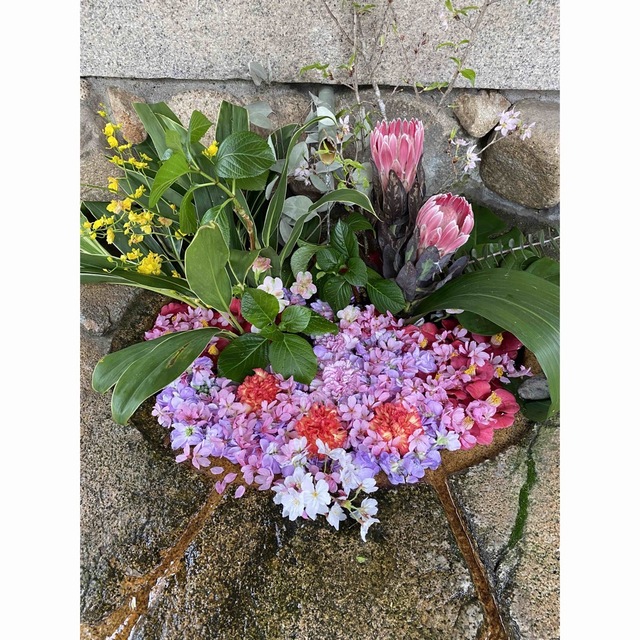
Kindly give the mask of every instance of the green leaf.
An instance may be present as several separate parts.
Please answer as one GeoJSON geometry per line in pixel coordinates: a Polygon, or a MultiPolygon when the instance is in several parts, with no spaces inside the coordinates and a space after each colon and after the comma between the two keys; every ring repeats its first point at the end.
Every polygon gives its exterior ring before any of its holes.
{"type": "MultiPolygon", "coordinates": [[[[309,211],[314,211],[319,208],[330,202],[338,202],[359,207],[378,217],[367,195],[354,189],[346,188],[340,188],[324,195],[320,198],[310,207],[309,211]]],[[[339,222],[346,224],[343,220],[339,222]]]]}
{"type": "Polygon", "coordinates": [[[298,273],[307,271],[308,264],[311,259],[321,247],[314,245],[303,245],[296,250],[291,256],[290,263],[292,272],[296,277],[298,273]]]}
{"type": "Polygon", "coordinates": [[[363,260],[357,257],[350,258],[347,262],[347,271],[343,274],[342,274],[349,284],[356,286],[362,286],[366,285],[368,280],[367,267],[363,260]]]}
{"type": "Polygon", "coordinates": [[[158,171],[154,180],[149,198],[149,206],[153,208],[157,204],[165,190],[171,186],[179,177],[188,173],[190,169],[186,159],[183,155],[176,153],[163,163],[158,171]]]}
{"type": "Polygon", "coordinates": [[[268,339],[258,334],[246,333],[231,341],[220,353],[218,360],[218,368],[219,374],[236,382],[242,382],[247,375],[251,375],[256,368],[265,368],[268,364],[268,339]]]}
{"type": "Polygon", "coordinates": [[[228,312],[232,296],[231,282],[226,270],[226,265],[229,259],[229,250],[225,242],[219,226],[213,222],[199,228],[191,243],[185,253],[185,267],[187,279],[191,288],[203,303],[220,312],[228,312]]]}
{"type": "Polygon", "coordinates": [[[355,235],[347,223],[342,220],[340,220],[331,231],[330,245],[336,249],[344,258],[351,257],[358,257],[359,253],[358,243],[355,235]]]}
{"type": "Polygon", "coordinates": [[[535,356],[548,379],[553,411],[559,408],[560,371],[559,354],[559,287],[537,276],[524,272],[496,268],[462,275],[442,287],[417,305],[415,312],[420,315],[447,308],[457,308],[477,313],[515,335],[535,356]]]}
{"type": "Polygon", "coordinates": [[[188,129],[189,141],[192,143],[199,142],[213,124],[204,114],[197,110],[192,113],[190,120],[188,129]]]}
{"type": "Polygon", "coordinates": [[[241,309],[242,315],[245,319],[258,328],[262,328],[272,323],[278,314],[279,310],[279,303],[277,298],[271,294],[259,289],[246,289],[242,298],[241,309]]]}
{"type": "Polygon", "coordinates": [[[180,154],[184,154],[181,137],[178,131],[171,129],[165,132],[165,138],[167,147],[176,153],[180,154]]]}
{"type": "Polygon", "coordinates": [[[389,310],[393,315],[405,308],[405,300],[401,289],[395,282],[381,278],[374,270],[368,268],[368,281],[366,287],[367,293],[371,301],[379,312],[385,313],[389,310]]]}
{"type": "Polygon", "coordinates": [[[352,293],[352,287],[342,276],[336,275],[328,275],[321,279],[322,287],[322,299],[328,303],[335,312],[340,311],[350,304],[352,293]]]}
{"type": "Polygon", "coordinates": [[[457,318],[461,325],[470,332],[486,336],[492,336],[500,333],[503,329],[485,318],[477,314],[465,310],[464,312],[456,315],[457,318]]]}
{"type": "Polygon", "coordinates": [[[247,178],[238,179],[236,182],[236,188],[247,191],[262,191],[265,189],[267,180],[270,173],[268,169],[265,172],[259,175],[247,178]]]}
{"type": "Polygon", "coordinates": [[[338,333],[339,330],[337,325],[314,311],[312,311],[308,324],[303,332],[313,337],[329,333],[334,335],[338,333]]]}
{"type": "Polygon", "coordinates": [[[557,261],[547,257],[543,257],[538,259],[526,268],[526,272],[535,275],[551,282],[559,286],[560,282],[560,266],[557,261]]]}
{"type": "Polygon", "coordinates": [[[193,190],[190,189],[183,198],[180,206],[179,219],[180,231],[184,234],[194,234],[198,228],[198,224],[195,207],[193,201],[193,190]]]}
{"type": "Polygon", "coordinates": [[[272,342],[269,348],[269,359],[274,371],[281,374],[285,379],[293,376],[296,381],[308,385],[313,379],[317,371],[317,359],[310,344],[302,337],[290,334],[283,334],[283,341],[272,342]]]}
{"type": "Polygon", "coordinates": [[[345,220],[353,232],[364,231],[373,231],[374,229],[370,223],[363,215],[356,212],[351,212],[345,220]]]}
{"type": "Polygon", "coordinates": [[[280,330],[295,333],[304,332],[308,325],[311,317],[311,309],[298,305],[290,305],[283,310],[281,321],[278,326],[280,330]]]}
{"type": "Polygon", "coordinates": [[[237,179],[250,178],[262,174],[276,161],[271,149],[265,140],[255,133],[247,131],[233,133],[224,139],[219,147],[218,153],[215,158],[217,175],[224,178],[237,179]]]}
{"type": "MultiPolygon", "coordinates": [[[[165,336],[161,339],[148,341],[135,346],[134,352],[136,357],[120,375],[113,390],[111,406],[113,418],[119,424],[125,424],[144,400],[156,393],[180,376],[202,352],[212,337],[220,332],[217,328],[204,328],[195,330],[175,333],[165,336]]],[[[122,369],[128,357],[121,355],[117,358],[109,359],[118,354],[110,354],[101,361],[101,385],[108,384],[113,369],[122,369]]]]}
{"type": "Polygon", "coordinates": [[[323,247],[317,251],[316,258],[317,265],[320,270],[327,272],[334,272],[342,266],[344,258],[340,252],[335,247],[323,247]]]}
{"type": "Polygon", "coordinates": [[[249,132],[249,112],[244,108],[226,101],[222,101],[218,114],[216,128],[215,139],[220,143],[233,133],[240,132],[249,132]]]}
{"type": "Polygon", "coordinates": [[[249,119],[252,124],[265,129],[273,129],[273,123],[269,120],[268,116],[274,112],[266,102],[257,102],[247,105],[246,109],[249,115],[249,119]]]}
{"type": "Polygon", "coordinates": [[[546,400],[544,401],[534,401],[522,403],[521,408],[524,416],[531,421],[540,423],[546,421],[552,413],[551,408],[551,400],[546,400]]]}
{"type": "Polygon", "coordinates": [[[134,103],[133,106],[145,129],[152,141],[158,157],[162,157],[168,148],[166,144],[165,134],[165,130],[153,110],[151,105],[144,103],[134,103]]]}
{"type": "Polygon", "coordinates": [[[460,70],[460,74],[464,77],[469,80],[472,86],[475,86],[476,73],[474,70],[469,68],[465,68],[460,70]]]}
{"type": "Polygon", "coordinates": [[[230,251],[229,264],[232,274],[235,278],[238,284],[244,284],[248,273],[253,263],[260,253],[259,249],[252,251],[248,251],[232,249],[230,251]]]}

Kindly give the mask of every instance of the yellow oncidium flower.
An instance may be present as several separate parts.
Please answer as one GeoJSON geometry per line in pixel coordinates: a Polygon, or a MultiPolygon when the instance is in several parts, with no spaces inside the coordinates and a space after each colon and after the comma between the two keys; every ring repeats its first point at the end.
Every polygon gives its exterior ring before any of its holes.
{"type": "Polygon", "coordinates": [[[108,180],[108,189],[113,192],[117,192],[118,190],[118,179],[117,179],[113,177],[109,177],[108,180]]]}
{"type": "Polygon", "coordinates": [[[148,255],[143,258],[138,266],[138,272],[147,275],[161,275],[161,268],[162,258],[157,254],[151,251],[148,255]]]}
{"type": "Polygon", "coordinates": [[[86,229],[91,229],[92,225],[92,223],[88,221],[84,221],[86,222],[83,222],[82,227],[86,229]]]}
{"type": "Polygon", "coordinates": [[[106,119],[107,115],[106,111],[102,110],[98,110],[97,113],[100,116],[106,119]]]}
{"type": "Polygon", "coordinates": [[[131,198],[136,199],[140,198],[144,193],[145,193],[146,189],[144,185],[140,185],[136,190],[131,196],[131,198]]]}
{"type": "Polygon", "coordinates": [[[132,147],[132,143],[128,143],[120,145],[117,147],[118,151],[122,151],[130,149],[132,147]]]}
{"type": "Polygon", "coordinates": [[[175,270],[172,270],[171,276],[175,278],[180,278],[180,277],[179,273],[175,270]]]}
{"type": "Polygon", "coordinates": [[[163,226],[168,227],[172,225],[173,223],[174,222],[170,219],[165,217],[159,217],[157,222],[163,226]]]}
{"type": "Polygon", "coordinates": [[[108,223],[107,217],[103,216],[102,217],[94,221],[92,225],[93,230],[97,230],[101,228],[102,226],[106,226],[108,223]]]}
{"type": "Polygon", "coordinates": [[[148,167],[148,163],[146,162],[137,161],[135,158],[131,157],[126,160],[126,161],[136,168],[140,169],[148,167]]]}
{"type": "Polygon", "coordinates": [[[151,225],[147,224],[140,226],[141,233],[148,235],[152,233],[152,229],[151,225]]]}
{"type": "Polygon", "coordinates": [[[141,250],[136,247],[132,251],[127,253],[126,255],[126,259],[133,261],[134,260],[140,259],[142,256],[141,250]]]}
{"type": "Polygon", "coordinates": [[[211,159],[217,155],[219,145],[218,145],[217,141],[214,140],[209,146],[208,148],[203,151],[203,155],[211,159]]]}
{"type": "Polygon", "coordinates": [[[113,243],[115,239],[115,233],[112,227],[107,230],[106,239],[107,243],[112,244],[114,244],[113,243]]]}
{"type": "Polygon", "coordinates": [[[120,166],[124,166],[125,162],[120,156],[115,155],[108,159],[108,161],[112,163],[120,166]]]}
{"type": "Polygon", "coordinates": [[[104,128],[103,132],[104,134],[107,138],[114,135],[116,128],[112,123],[107,123],[104,128]]]}
{"type": "Polygon", "coordinates": [[[132,234],[129,240],[129,245],[137,244],[143,241],[145,237],[141,234],[132,234]]]}
{"type": "Polygon", "coordinates": [[[107,138],[107,142],[110,148],[113,148],[118,147],[119,142],[118,141],[114,136],[110,136],[108,137],[107,138]]]}
{"type": "Polygon", "coordinates": [[[140,155],[141,159],[146,161],[149,162],[153,159],[144,153],[140,153],[140,155]]]}

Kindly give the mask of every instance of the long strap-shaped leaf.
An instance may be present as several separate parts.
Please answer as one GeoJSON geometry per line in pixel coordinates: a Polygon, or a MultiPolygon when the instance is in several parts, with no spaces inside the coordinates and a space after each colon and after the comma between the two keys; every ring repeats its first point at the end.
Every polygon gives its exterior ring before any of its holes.
{"type": "Polygon", "coordinates": [[[119,424],[125,424],[142,403],[149,397],[169,384],[181,375],[202,352],[212,337],[220,333],[219,329],[209,327],[190,331],[175,333],[150,341],[134,345],[122,351],[107,355],[96,366],[93,383],[96,390],[109,389],[117,375],[111,403],[113,419],[119,424]]]}
{"type": "Polygon", "coordinates": [[[548,380],[552,403],[551,411],[559,410],[560,373],[559,334],[559,286],[537,276],[524,272],[495,268],[463,275],[447,284],[417,305],[415,312],[421,315],[434,311],[451,308],[462,309],[478,314],[512,333],[535,355],[548,380]]]}

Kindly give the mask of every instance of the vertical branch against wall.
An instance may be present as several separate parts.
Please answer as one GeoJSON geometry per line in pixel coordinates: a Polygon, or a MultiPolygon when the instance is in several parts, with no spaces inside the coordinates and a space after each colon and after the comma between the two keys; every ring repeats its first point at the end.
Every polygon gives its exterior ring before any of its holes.
{"type": "Polygon", "coordinates": [[[493,4],[500,2],[500,0],[485,0],[483,4],[478,11],[475,22],[471,25],[464,24],[470,31],[468,41],[456,67],[448,83],[446,90],[442,96],[438,105],[438,110],[442,107],[453,88],[456,80],[460,74],[466,62],[468,56],[473,46],[476,35],[489,7],[493,4]]]}

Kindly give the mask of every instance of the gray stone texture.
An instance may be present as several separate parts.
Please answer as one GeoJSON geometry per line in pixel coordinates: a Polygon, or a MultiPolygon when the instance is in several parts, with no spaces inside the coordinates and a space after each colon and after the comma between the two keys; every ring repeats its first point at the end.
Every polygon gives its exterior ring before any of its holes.
{"type": "Polygon", "coordinates": [[[493,91],[489,92],[483,90],[476,93],[467,93],[461,94],[455,103],[453,111],[461,125],[468,134],[476,138],[480,138],[490,132],[499,121],[500,114],[509,108],[510,103],[501,93],[493,91]]]}
{"type": "MultiPolygon", "coordinates": [[[[104,77],[205,79],[249,79],[248,64],[255,61],[270,70],[271,81],[276,83],[327,82],[318,71],[300,76],[301,67],[317,62],[327,63],[336,71],[335,82],[344,79],[336,68],[347,61],[353,51],[345,33],[352,33],[352,21],[347,3],[335,0],[327,2],[345,31],[336,25],[322,3],[279,2],[246,0],[199,0],[177,3],[166,0],[114,0],[108,3],[97,0],[83,0],[81,4],[81,75],[104,77]]],[[[559,90],[559,0],[540,0],[530,3],[519,0],[504,0],[489,7],[466,64],[477,72],[475,87],[482,88],[559,90]]],[[[375,49],[375,37],[382,23],[387,34],[383,55],[373,77],[380,84],[394,86],[418,81],[426,84],[449,79],[452,72],[451,49],[435,49],[438,43],[468,38],[469,32],[459,21],[449,20],[446,29],[438,16],[443,8],[442,0],[396,0],[393,5],[397,20],[397,35],[392,31],[393,18],[382,3],[363,20],[364,44],[368,58],[375,49]]],[[[364,67],[360,73],[360,84],[371,83],[371,75],[364,67]]],[[[468,81],[459,76],[456,86],[469,86],[468,81]]]]}
{"type": "Polygon", "coordinates": [[[526,99],[513,104],[513,109],[520,112],[520,118],[526,123],[535,123],[531,138],[523,141],[516,135],[501,137],[484,152],[480,168],[480,176],[487,187],[504,198],[532,209],[548,209],[558,204],[560,200],[560,121],[558,104],[526,99]]]}
{"type": "Polygon", "coordinates": [[[559,640],[560,570],[559,552],[560,538],[560,479],[559,475],[560,457],[560,442],[559,421],[557,416],[541,427],[531,453],[536,472],[536,481],[530,490],[528,516],[524,526],[523,537],[520,543],[521,557],[513,573],[513,580],[508,599],[510,615],[518,626],[523,640],[559,640]]]}
{"type": "MultiPolygon", "coordinates": [[[[91,375],[96,364],[116,343],[120,349],[139,338],[141,316],[149,318],[149,310],[159,304],[160,298],[144,293],[123,314],[123,325],[129,327],[128,331],[103,337],[81,330],[80,392],[81,396],[80,437],[80,496],[81,502],[80,525],[80,610],[82,623],[94,624],[123,602],[121,586],[125,578],[145,574],[161,560],[161,551],[175,543],[192,514],[206,498],[209,488],[200,477],[175,464],[170,449],[164,441],[164,431],[150,415],[150,410],[139,412],[128,426],[116,425],[111,418],[110,394],[100,395],[91,389],[91,375]]],[[[110,289],[96,285],[83,290],[83,309],[87,317],[96,309],[104,308],[112,302],[110,289]]]]}
{"type": "Polygon", "coordinates": [[[361,540],[358,526],[344,527],[338,532],[320,522],[291,523],[282,519],[280,511],[268,494],[251,491],[238,502],[230,498],[222,502],[182,559],[182,568],[167,582],[162,595],[136,627],[131,640],[220,638],[226,640],[265,639],[352,639],[371,640],[383,638],[474,640],[482,622],[482,613],[469,574],[458,551],[436,497],[429,487],[424,485],[378,492],[380,524],[371,528],[366,544],[361,540]]]}
{"type": "Polygon", "coordinates": [[[136,113],[133,104],[137,102],[143,102],[143,99],[118,87],[109,87],[107,94],[112,118],[112,122],[119,124],[121,128],[120,132],[125,141],[134,144],[142,143],[147,137],[147,133],[142,123],[136,113]]]}

